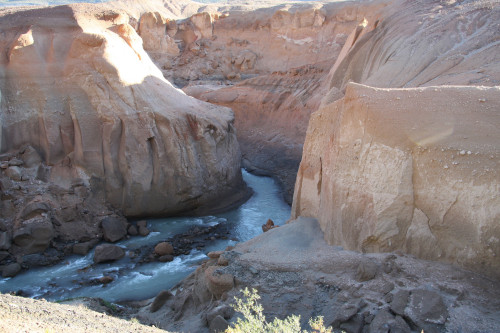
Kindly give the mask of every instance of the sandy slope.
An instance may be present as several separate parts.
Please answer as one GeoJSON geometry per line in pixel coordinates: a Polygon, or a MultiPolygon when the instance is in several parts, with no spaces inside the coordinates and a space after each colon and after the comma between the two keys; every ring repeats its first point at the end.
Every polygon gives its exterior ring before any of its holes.
{"type": "Polygon", "coordinates": [[[32,333],[39,332],[121,332],[166,332],[159,329],[120,319],[101,313],[90,310],[83,306],[74,306],[51,303],[44,300],[37,300],[26,298],[10,296],[10,295],[0,295],[0,332],[28,332],[32,333]]]}

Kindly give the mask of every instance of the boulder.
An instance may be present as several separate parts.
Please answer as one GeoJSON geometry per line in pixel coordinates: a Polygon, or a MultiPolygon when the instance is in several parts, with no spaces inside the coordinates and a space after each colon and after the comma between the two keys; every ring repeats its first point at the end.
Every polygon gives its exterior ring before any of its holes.
{"type": "Polygon", "coordinates": [[[86,242],[78,243],[74,245],[73,246],[72,251],[74,254],[85,255],[100,241],[96,239],[95,240],[91,240],[86,242]]]}
{"type": "Polygon", "coordinates": [[[138,235],[138,231],[136,226],[132,225],[127,229],[127,231],[128,235],[132,236],[136,236],[138,235]]]}
{"type": "Polygon", "coordinates": [[[142,227],[145,228],[147,227],[147,221],[145,220],[141,220],[137,222],[137,227],[140,228],[142,227]]]}
{"type": "Polygon", "coordinates": [[[120,240],[127,235],[126,225],[126,221],[123,219],[115,217],[107,217],[102,221],[103,237],[107,242],[116,242],[120,240]]]}
{"type": "Polygon", "coordinates": [[[22,257],[22,266],[25,268],[41,266],[50,266],[55,264],[61,261],[61,258],[57,252],[58,251],[46,251],[51,253],[44,253],[42,254],[38,253],[26,255],[22,257]]]}
{"type": "Polygon", "coordinates": [[[166,290],[163,290],[156,296],[150,307],[150,311],[152,312],[156,312],[157,311],[165,304],[167,300],[173,296],[171,292],[166,290]]]}
{"type": "Polygon", "coordinates": [[[113,261],[123,258],[125,255],[125,251],[120,247],[116,245],[110,244],[100,244],[102,245],[98,245],[95,249],[94,256],[94,260],[93,258],[94,263],[99,263],[113,261]]]}
{"type": "Polygon", "coordinates": [[[30,168],[36,166],[38,166],[42,161],[42,160],[38,152],[31,146],[27,146],[21,155],[21,158],[23,162],[25,167],[30,168]]]}
{"type": "Polygon", "coordinates": [[[49,247],[50,243],[54,236],[54,230],[52,222],[50,218],[46,216],[38,216],[28,220],[20,222],[14,226],[13,236],[13,240],[16,245],[22,248],[24,253],[29,254],[42,252],[49,247]]]}
{"type": "Polygon", "coordinates": [[[278,226],[275,226],[273,221],[270,219],[268,219],[266,223],[267,224],[262,225],[262,228],[263,232],[267,232],[267,231],[272,229],[278,226]]]}
{"type": "Polygon", "coordinates": [[[10,256],[9,252],[5,251],[0,251],[0,262],[10,256]]]}
{"type": "Polygon", "coordinates": [[[108,284],[114,281],[114,278],[110,276],[103,276],[98,279],[98,282],[101,284],[108,284]]]}
{"type": "Polygon", "coordinates": [[[138,231],[139,235],[144,237],[149,235],[150,232],[148,228],[144,226],[139,226],[139,230],[138,231]]]}
{"type": "Polygon", "coordinates": [[[2,275],[4,278],[9,277],[13,277],[17,275],[20,271],[21,270],[21,266],[17,263],[12,263],[14,264],[7,265],[2,268],[2,275]]]}
{"type": "Polygon", "coordinates": [[[224,251],[212,251],[208,253],[207,252],[207,256],[212,259],[218,259],[220,256],[224,251]]]}
{"type": "Polygon", "coordinates": [[[166,242],[161,242],[156,245],[154,249],[155,254],[156,254],[159,256],[171,255],[174,253],[174,249],[172,245],[170,243],[166,242]]]}
{"type": "Polygon", "coordinates": [[[5,172],[6,176],[15,181],[21,181],[22,177],[22,173],[20,168],[16,166],[11,166],[7,168],[5,172]]]}
{"type": "Polygon", "coordinates": [[[392,312],[398,315],[403,316],[405,312],[406,307],[408,303],[409,296],[410,294],[408,290],[400,289],[395,292],[393,296],[392,300],[390,304],[392,312]]]}
{"type": "Polygon", "coordinates": [[[378,266],[374,261],[370,260],[367,258],[363,258],[358,265],[358,267],[356,273],[356,279],[361,282],[368,281],[373,279],[376,277],[378,270],[378,266]]]}
{"type": "Polygon", "coordinates": [[[423,289],[415,289],[410,292],[409,301],[404,313],[405,317],[409,318],[413,324],[426,331],[435,324],[437,325],[441,325],[445,323],[448,317],[448,310],[441,295],[437,292],[423,289]]]}
{"type": "Polygon", "coordinates": [[[229,262],[228,258],[223,254],[221,255],[220,255],[217,261],[217,265],[222,266],[228,266],[229,262]]]}
{"type": "Polygon", "coordinates": [[[8,233],[6,232],[0,232],[0,250],[6,250],[10,249],[11,245],[11,240],[8,233]]]}
{"type": "Polygon", "coordinates": [[[170,262],[174,260],[174,256],[172,255],[163,255],[158,258],[158,261],[163,262],[170,262]]]}
{"type": "Polygon", "coordinates": [[[210,322],[209,329],[210,333],[218,333],[225,332],[228,327],[229,327],[229,324],[221,315],[217,316],[210,322]]]}

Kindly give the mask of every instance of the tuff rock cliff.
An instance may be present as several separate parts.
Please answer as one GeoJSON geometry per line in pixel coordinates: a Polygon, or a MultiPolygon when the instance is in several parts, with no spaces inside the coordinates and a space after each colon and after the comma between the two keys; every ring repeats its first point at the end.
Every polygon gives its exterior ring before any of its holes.
{"type": "Polygon", "coordinates": [[[74,5],[23,11],[5,10],[0,21],[2,33],[0,44],[2,51],[0,74],[2,136],[1,152],[9,152],[29,144],[40,154],[45,165],[50,167],[49,181],[67,188],[75,178],[91,185],[94,191],[103,191],[108,202],[128,216],[176,214],[196,210],[212,210],[241,200],[244,187],[240,170],[240,152],[234,129],[234,115],[231,110],[195,100],[172,86],[153,63],[143,48],[141,39],[129,23],[129,15],[88,5],[74,5]]]}
{"type": "Polygon", "coordinates": [[[420,258],[445,261],[496,277],[500,276],[500,230],[499,225],[500,139],[497,128],[500,123],[500,74],[499,59],[500,7],[493,2],[430,1],[423,3],[401,1],[394,4],[376,24],[369,22],[354,31],[329,75],[329,90],[319,110],[311,116],[295,190],[292,217],[309,216],[318,218],[326,239],[331,244],[341,245],[348,249],[366,252],[404,251],[420,258]],[[350,81],[388,89],[381,89],[350,83],[350,81]]]}

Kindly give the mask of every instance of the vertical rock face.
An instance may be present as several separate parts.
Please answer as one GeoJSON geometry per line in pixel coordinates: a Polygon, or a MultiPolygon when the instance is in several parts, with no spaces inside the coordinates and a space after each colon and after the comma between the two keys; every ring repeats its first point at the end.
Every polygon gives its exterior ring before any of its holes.
{"type": "Polygon", "coordinates": [[[310,119],[302,160],[295,187],[292,217],[303,215],[317,217],[329,243],[360,251],[371,252],[401,250],[425,259],[442,260],[498,277],[500,273],[499,183],[500,139],[497,128],[500,124],[500,69],[498,63],[500,48],[498,41],[500,7],[493,2],[430,1],[418,4],[411,1],[397,1],[385,9],[377,21],[365,21],[350,34],[328,77],[330,90],[325,96],[319,109],[310,119]],[[403,89],[377,89],[370,86],[403,89]]]}
{"type": "Polygon", "coordinates": [[[215,106],[190,98],[167,82],[142,48],[142,40],[128,23],[128,16],[112,11],[104,11],[98,7],[73,5],[19,12],[4,12],[0,22],[3,33],[0,44],[3,54],[0,65],[0,75],[2,136],[1,152],[12,150],[29,143],[41,154],[44,163],[53,166],[49,180],[64,187],[75,178],[80,178],[91,184],[94,190],[104,192],[106,200],[129,216],[179,213],[204,208],[219,208],[230,201],[241,199],[243,184],[240,171],[240,153],[233,126],[234,116],[230,109],[215,106]]]}
{"type": "Polygon", "coordinates": [[[500,122],[500,89],[496,87],[436,87],[405,89],[380,89],[349,83],[344,98],[321,108],[311,118],[295,190],[292,217],[303,216],[317,217],[329,243],[364,252],[374,252],[402,250],[424,259],[443,260],[496,276],[500,276],[500,229],[498,223],[500,216],[500,151],[498,144],[500,137],[497,127],[500,122]]]}

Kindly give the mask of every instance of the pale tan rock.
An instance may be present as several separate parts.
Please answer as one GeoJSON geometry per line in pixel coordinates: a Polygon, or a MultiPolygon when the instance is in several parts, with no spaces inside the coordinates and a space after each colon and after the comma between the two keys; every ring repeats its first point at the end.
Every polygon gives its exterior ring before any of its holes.
{"type": "Polygon", "coordinates": [[[78,176],[88,182],[92,179],[97,180],[94,191],[104,191],[108,202],[128,215],[140,215],[171,214],[194,209],[214,208],[219,209],[229,203],[243,199],[239,149],[233,126],[234,116],[231,110],[207,104],[188,97],[165,80],[142,47],[142,40],[127,22],[127,16],[118,12],[101,12],[99,7],[75,5],[13,13],[0,19],[2,48],[7,55],[0,65],[3,74],[0,80],[2,99],[3,122],[3,136],[10,139],[2,141],[1,151],[8,151],[27,144],[31,145],[39,152],[46,163],[53,166],[50,180],[66,188],[78,176]]]}
{"type": "Polygon", "coordinates": [[[500,88],[472,87],[436,87],[405,89],[378,89],[356,84],[348,84],[344,99],[327,105],[313,114],[309,126],[301,165],[296,183],[292,216],[310,216],[318,218],[327,242],[357,251],[370,252],[403,250],[426,259],[446,261],[487,274],[499,276],[500,235],[496,223],[500,205],[498,190],[500,179],[500,137],[497,128],[499,123],[500,88]]]}

